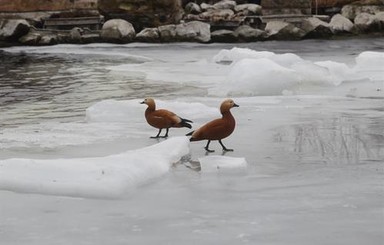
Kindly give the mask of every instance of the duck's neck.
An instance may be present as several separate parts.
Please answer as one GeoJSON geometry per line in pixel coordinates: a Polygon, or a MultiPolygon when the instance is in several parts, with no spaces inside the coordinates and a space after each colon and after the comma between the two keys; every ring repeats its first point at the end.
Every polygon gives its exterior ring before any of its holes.
{"type": "Polygon", "coordinates": [[[234,117],[233,116],[229,110],[225,111],[222,112],[222,117],[223,119],[227,119],[234,120],[234,117]]]}
{"type": "Polygon", "coordinates": [[[146,110],[149,111],[155,111],[156,107],[156,106],[152,104],[148,104],[148,106],[146,110]]]}

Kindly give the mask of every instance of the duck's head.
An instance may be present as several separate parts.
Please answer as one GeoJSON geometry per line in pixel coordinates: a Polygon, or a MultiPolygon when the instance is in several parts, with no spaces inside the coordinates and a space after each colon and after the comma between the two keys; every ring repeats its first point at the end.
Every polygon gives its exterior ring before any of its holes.
{"type": "Polygon", "coordinates": [[[155,103],[153,98],[146,98],[141,102],[139,103],[142,104],[148,104],[146,105],[154,104],[155,103]]]}
{"type": "Polygon", "coordinates": [[[231,99],[227,99],[223,101],[220,107],[220,111],[223,112],[228,111],[232,108],[235,107],[239,107],[239,105],[238,105],[231,99]]]}
{"type": "Polygon", "coordinates": [[[155,108],[155,102],[153,98],[146,98],[141,102],[139,103],[141,104],[145,104],[149,106],[147,107],[151,107],[155,108]]]}

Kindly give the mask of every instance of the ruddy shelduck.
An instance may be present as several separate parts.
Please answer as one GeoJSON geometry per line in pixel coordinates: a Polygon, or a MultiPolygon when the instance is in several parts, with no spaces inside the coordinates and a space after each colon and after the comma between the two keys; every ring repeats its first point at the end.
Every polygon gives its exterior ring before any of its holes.
{"type": "Polygon", "coordinates": [[[198,129],[187,134],[187,136],[191,135],[190,141],[209,140],[204,148],[208,152],[215,152],[209,149],[209,145],[212,140],[218,140],[222,147],[223,151],[233,151],[233,149],[226,148],[222,142],[222,140],[232,134],[235,128],[236,123],[234,118],[230,111],[231,108],[236,107],[240,107],[231,99],[227,99],[223,101],[220,107],[220,111],[222,115],[222,117],[209,122],[198,129]]]}
{"type": "Polygon", "coordinates": [[[140,103],[148,106],[145,112],[145,116],[147,123],[153,127],[160,129],[157,135],[150,138],[164,138],[168,137],[169,128],[173,127],[174,128],[178,128],[183,127],[192,128],[191,124],[189,124],[193,122],[191,120],[185,119],[178,116],[174,113],[170,111],[164,109],[160,109],[156,110],[156,106],[155,102],[153,98],[147,98],[140,103]],[[166,129],[166,132],[164,136],[160,136],[162,129],[166,129]]]}

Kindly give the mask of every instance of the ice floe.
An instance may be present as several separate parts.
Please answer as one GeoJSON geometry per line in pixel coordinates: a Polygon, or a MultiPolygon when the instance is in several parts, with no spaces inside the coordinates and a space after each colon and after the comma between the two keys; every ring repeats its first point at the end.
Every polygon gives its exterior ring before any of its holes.
{"type": "Polygon", "coordinates": [[[229,50],[221,50],[218,54],[213,57],[213,62],[226,64],[230,63],[229,70],[225,80],[210,89],[210,95],[214,95],[218,94],[222,96],[226,95],[245,96],[272,95],[282,95],[286,90],[296,92],[305,90],[313,86],[322,87],[327,86],[332,88],[340,85],[345,82],[356,81],[365,81],[382,79],[384,72],[384,54],[379,52],[373,52],[369,51],[359,54],[356,58],[356,66],[350,67],[346,64],[333,61],[322,61],[316,62],[305,60],[298,56],[290,53],[280,54],[264,51],[257,51],[249,49],[239,48],[233,48],[229,50]]]}
{"type": "Polygon", "coordinates": [[[172,165],[189,152],[189,142],[187,137],[174,137],[160,143],[147,147],[118,154],[101,157],[62,159],[25,159],[17,158],[2,160],[0,162],[0,189],[18,192],[47,194],[80,197],[105,198],[118,198],[126,192],[131,189],[154,180],[167,173],[172,165]]]}
{"type": "Polygon", "coordinates": [[[247,163],[245,159],[246,158],[238,157],[218,156],[219,155],[213,156],[214,155],[210,156],[207,156],[199,158],[198,159],[199,163],[200,161],[201,172],[213,172],[222,171],[229,170],[227,171],[239,170],[243,169],[247,167],[247,163]]]}

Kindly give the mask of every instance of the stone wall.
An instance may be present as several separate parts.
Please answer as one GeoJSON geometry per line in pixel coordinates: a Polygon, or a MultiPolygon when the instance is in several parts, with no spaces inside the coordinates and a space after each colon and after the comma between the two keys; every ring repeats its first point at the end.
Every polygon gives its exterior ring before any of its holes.
{"type": "Polygon", "coordinates": [[[263,9],[263,15],[268,15],[289,14],[311,14],[311,1],[313,0],[288,0],[290,1],[284,0],[262,0],[261,5],[263,9]]]}
{"type": "Polygon", "coordinates": [[[24,12],[47,11],[60,11],[74,9],[97,9],[97,0],[0,0],[0,12],[24,12]]]}
{"type": "Polygon", "coordinates": [[[142,29],[146,27],[154,27],[166,24],[171,24],[178,23],[181,19],[183,13],[182,2],[181,0],[98,0],[99,10],[101,14],[105,16],[106,19],[117,18],[124,19],[134,24],[135,29],[142,29]]]}
{"type": "Polygon", "coordinates": [[[357,0],[312,0],[312,5],[314,9],[317,4],[318,9],[319,8],[326,8],[337,7],[341,7],[344,5],[349,4],[356,1],[357,0]]]}

